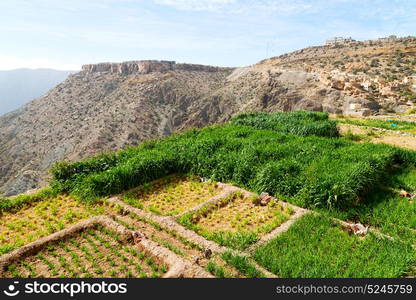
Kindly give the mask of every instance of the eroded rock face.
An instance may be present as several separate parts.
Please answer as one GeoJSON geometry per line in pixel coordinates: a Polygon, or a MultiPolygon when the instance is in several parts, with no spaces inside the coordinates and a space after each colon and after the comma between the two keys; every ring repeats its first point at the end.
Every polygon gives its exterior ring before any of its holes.
{"type": "Polygon", "coordinates": [[[299,102],[295,105],[295,110],[305,110],[321,112],[323,111],[323,108],[322,103],[321,103],[317,101],[309,100],[306,99],[299,102]]]}
{"type": "Polygon", "coordinates": [[[165,72],[179,70],[189,71],[210,72],[216,72],[220,71],[231,70],[231,68],[224,68],[212,66],[205,65],[191,64],[178,64],[174,61],[140,60],[142,61],[133,61],[118,63],[107,63],[89,64],[82,66],[82,71],[89,73],[106,72],[110,73],[127,75],[134,74],[148,74],[152,72],[165,72]]]}
{"type": "Polygon", "coordinates": [[[343,110],[344,115],[355,116],[367,116],[371,115],[373,111],[379,111],[380,107],[379,103],[375,101],[361,98],[356,98],[348,96],[346,96],[345,99],[344,108],[344,112],[343,110]]]}

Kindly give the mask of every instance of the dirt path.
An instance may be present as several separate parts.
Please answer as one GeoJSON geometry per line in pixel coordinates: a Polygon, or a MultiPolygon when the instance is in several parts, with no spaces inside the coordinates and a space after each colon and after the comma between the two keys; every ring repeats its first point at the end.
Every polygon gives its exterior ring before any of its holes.
{"type": "Polygon", "coordinates": [[[346,124],[338,124],[341,134],[344,135],[349,131],[354,134],[359,135],[365,135],[368,141],[375,143],[383,143],[392,145],[413,150],[416,150],[416,137],[410,136],[402,135],[398,132],[386,131],[380,131],[373,129],[375,128],[346,124]],[[375,134],[370,136],[369,133],[375,134]]]}

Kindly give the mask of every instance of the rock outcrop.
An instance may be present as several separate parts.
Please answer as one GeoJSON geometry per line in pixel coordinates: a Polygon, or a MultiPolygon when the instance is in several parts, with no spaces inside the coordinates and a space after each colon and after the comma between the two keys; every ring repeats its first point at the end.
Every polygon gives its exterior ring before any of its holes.
{"type": "Polygon", "coordinates": [[[105,72],[116,74],[130,75],[133,74],[148,74],[154,72],[165,72],[179,70],[187,71],[210,72],[214,72],[230,70],[233,68],[225,68],[205,65],[193,64],[178,64],[174,61],[141,60],[137,61],[131,61],[119,63],[107,63],[89,64],[82,66],[82,72],[90,73],[105,72]]]}
{"type": "Polygon", "coordinates": [[[341,44],[325,46],[310,47],[266,60],[260,63],[263,67],[267,65],[287,70],[304,71],[317,74],[321,83],[325,85],[327,90],[338,91],[343,95],[355,98],[360,102],[364,99],[377,102],[378,106],[365,107],[361,110],[347,108],[344,104],[337,107],[345,114],[352,113],[361,115],[392,112],[401,113],[414,107],[416,100],[416,37],[405,37],[393,39],[381,39],[373,41],[356,41],[351,44],[341,44]]]}

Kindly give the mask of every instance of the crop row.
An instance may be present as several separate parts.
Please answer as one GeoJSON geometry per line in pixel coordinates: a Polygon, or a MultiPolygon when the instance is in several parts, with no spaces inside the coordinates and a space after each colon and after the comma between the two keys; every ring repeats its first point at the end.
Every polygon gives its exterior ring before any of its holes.
{"type": "Polygon", "coordinates": [[[83,232],[77,237],[62,241],[55,245],[50,245],[40,252],[33,256],[23,259],[19,263],[8,266],[6,277],[61,277],[65,278],[72,277],[139,277],[143,278],[152,277],[159,277],[167,271],[166,266],[157,263],[154,259],[143,252],[139,251],[132,245],[121,243],[118,235],[111,231],[101,227],[96,230],[90,230],[83,232]]]}

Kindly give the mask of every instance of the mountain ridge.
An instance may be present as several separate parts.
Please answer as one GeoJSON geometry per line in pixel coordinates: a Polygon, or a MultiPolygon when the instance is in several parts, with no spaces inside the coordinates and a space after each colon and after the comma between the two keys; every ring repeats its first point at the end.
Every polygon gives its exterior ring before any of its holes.
{"type": "Polygon", "coordinates": [[[413,81],[403,82],[414,74],[416,38],[403,38],[391,43],[383,43],[324,46],[306,48],[275,58],[264,60],[252,66],[229,68],[151,60],[85,65],[80,72],[71,75],[43,96],[0,118],[0,193],[11,195],[41,186],[46,180],[47,170],[55,161],[64,160],[75,161],[103,151],[112,151],[135,145],[145,140],[164,136],[190,128],[225,122],[236,113],[261,111],[268,112],[300,110],[324,111],[335,114],[367,115],[392,111],[401,112],[414,106],[411,100],[414,86],[413,81]],[[354,72],[360,66],[366,70],[354,72]],[[378,58],[378,66],[371,62],[378,58]],[[389,92],[384,96],[381,88],[389,92]],[[387,78],[395,73],[397,78],[387,78]],[[378,79],[378,85],[371,86],[378,79]]]}

